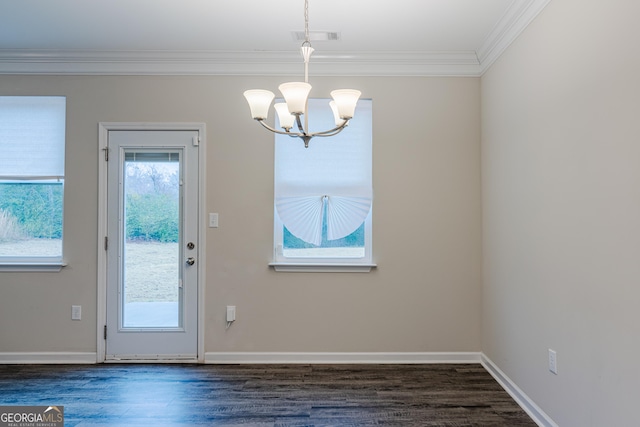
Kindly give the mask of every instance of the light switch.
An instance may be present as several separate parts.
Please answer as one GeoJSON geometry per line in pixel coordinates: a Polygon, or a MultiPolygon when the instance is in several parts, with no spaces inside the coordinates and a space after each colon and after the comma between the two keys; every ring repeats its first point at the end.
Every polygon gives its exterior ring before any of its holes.
{"type": "Polygon", "coordinates": [[[212,228],[218,228],[218,213],[209,213],[209,227],[212,228]]]}

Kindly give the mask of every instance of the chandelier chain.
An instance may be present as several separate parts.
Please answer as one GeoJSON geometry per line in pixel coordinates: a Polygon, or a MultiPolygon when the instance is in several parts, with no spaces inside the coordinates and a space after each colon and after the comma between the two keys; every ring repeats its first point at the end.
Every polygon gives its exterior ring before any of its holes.
{"type": "Polygon", "coordinates": [[[309,26],[309,21],[308,4],[308,0],[305,0],[304,16],[305,24],[305,42],[310,43],[309,26]]]}

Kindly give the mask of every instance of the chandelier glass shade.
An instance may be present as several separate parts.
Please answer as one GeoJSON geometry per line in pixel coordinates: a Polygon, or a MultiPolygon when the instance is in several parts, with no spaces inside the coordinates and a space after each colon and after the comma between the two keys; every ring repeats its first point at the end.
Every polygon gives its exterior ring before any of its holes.
{"type": "Polygon", "coordinates": [[[361,94],[359,90],[349,89],[343,89],[335,90],[330,93],[333,100],[329,104],[335,118],[335,127],[324,131],[310,132],[308,124],[308,98],[312,87],[308,82],[308,67],[311,55],[314,50],[311,46],[309,38],[308,19],[308,0],[305,0],[305,40],[302,45],[301,52],[304,62],[304,82],[288,82],[280,85],[279,89],[285,102],[274,104],[281,130],[275,129],[266,123],[271,104],[276,95],[269,90],[255,89],[245,91],[244,95],[249,105],[252,118],[256,120],[265,128],[272,132],[302,139],[307,148],[312,137],[326,137],[335,135],[343,130],[348,124],[349,120],[353,118],[357,102],[361,94]],[[304,124],[301,120],[304,116],[304,124]]]}

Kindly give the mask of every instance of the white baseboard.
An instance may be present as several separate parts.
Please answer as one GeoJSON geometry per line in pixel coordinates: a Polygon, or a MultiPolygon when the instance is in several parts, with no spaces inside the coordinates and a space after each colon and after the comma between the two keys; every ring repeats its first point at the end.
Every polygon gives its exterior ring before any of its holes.
{"type": "Polygon", "coordinates": [[[503,372],[483,353],[481,353],[481,363],[483,366],[516,402],[533,420],[538,426],[545,427],[559,427],[556,423],[539,407],[503,372]]]}
{"type": "Polygon", "coordinates": [[[311,353],[307,352],[206,352],[205,357],[205,363],[214,364],[342,364],[395,364],[450,363],[480,363],[480,352],[457,352],[397,353],[375,352],[370,353],[330,352],[311,353]]]}
{"type": "Polygon", "coordinates": [[[97,354],[94,352],[0,352],[0,364],[93,364],[97,363],[97,354]]]}

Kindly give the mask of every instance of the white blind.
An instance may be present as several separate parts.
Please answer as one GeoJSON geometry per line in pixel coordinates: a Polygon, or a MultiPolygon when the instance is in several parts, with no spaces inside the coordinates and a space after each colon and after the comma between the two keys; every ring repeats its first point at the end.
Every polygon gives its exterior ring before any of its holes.
{"type": "Polygon", "coordinates": [[[0,96],[0,178],[18,178],[29,179],[60,178],[64,178],[65,128],[66,97],[0,96]]]}
{"type": "MultiPolygon", "coordinates": [[[[276,209],[281,221],[292,234],[307,242],[319,245],[321,241],[323,217],[326,211],[327,239],[332,240],[342,238],[354,232],[365,220],[370,210],[372,201],[372,100],[360,99],[355,114],[348,127],[339,134],[332,137],[314,137],[306,149],[300,139],[276,134],[275,151],[275,199],[276,209]]],[[[328,99],[309,99],[309,124],[311,132],[330,129],[335,126],[328,99]]]]}
{"type": "Polygon", "coordinates": [[[173,152],[125,152],[125,161],[128,162],[179,162],[179,153],[173,152]]]}

